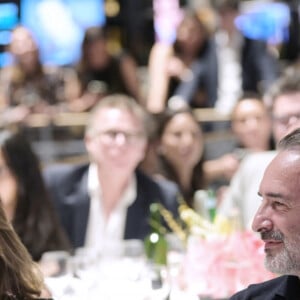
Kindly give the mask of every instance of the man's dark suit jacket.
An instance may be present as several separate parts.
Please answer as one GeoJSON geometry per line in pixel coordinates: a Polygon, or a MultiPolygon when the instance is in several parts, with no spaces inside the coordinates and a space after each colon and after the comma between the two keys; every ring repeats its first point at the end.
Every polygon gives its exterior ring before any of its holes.
{"type": "MultiPolygon", "coordinates": [[[[254,40],[243,37],[243,42],[241,50],[241,54],[242,88],[243,92],[253,92],[260,93],[265,92],[274,81],[278,78],[280,70],[278,60],[267,50],[267,45],[264,41],[254,40]]],[[[191,67],[194,75],[190,80],[182,81],[177,87],[174,92],[174,95],[179,96],[190,104],[192,104],[193,98],[198,88],[202,87],[206,93],[208,102],[206,104],[207,107],[214,107],[218,96],[218,62],[216,46],[216,41],[212,38],[207,44],[206,49],[202,57],[195,61],[191,67]]]]}
{"type": "MultiPolygon", "coordinates": [[[[81,247],[84,245],[90,206],[90,200],[87,189],[88,169],[89,165],[58,165],[49,167],[44,170],[45,181],[62,223],[74,248],[81,247]]],[[[136,171],[137,185],[137,197],[135,202],[128,208],[125,228],[124,239],[144,239],[146,235],[150,232],[149,219],[149,207],[152,202],[160,202],[177,217],[178,213],[178,203],[177,199],[178,193],[178,189],[176,185],[166,180],[155,181],[148,176],[139,171],[136,171]]]]}
{"type": "Polygon", "coordinates": [[[237,293],[230,298],[230,300],[290,300],[300,300],[300,279],[296,276],[281,276],[276,278],[259,284],[255,284],[251,285],[246,289],[237,293]]]}

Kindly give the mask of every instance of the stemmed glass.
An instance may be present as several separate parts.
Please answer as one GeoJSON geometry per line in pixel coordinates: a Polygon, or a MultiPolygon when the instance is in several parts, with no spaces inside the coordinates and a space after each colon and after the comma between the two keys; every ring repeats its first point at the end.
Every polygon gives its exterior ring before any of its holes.
{"type": "Polygon", "coordinates": [[[39,263],[41,270],[45,277],[45,282],[52,295],[54,299],[61,300],[67,300],[71,299],[74,300],[81,299],[85,294],[85,289],[84,285],[79,282],[79,279],[75,278],[74,275],[72,263],[72,258],[70,254],[66,251],[50,251],[44,253],[39,263]]]}

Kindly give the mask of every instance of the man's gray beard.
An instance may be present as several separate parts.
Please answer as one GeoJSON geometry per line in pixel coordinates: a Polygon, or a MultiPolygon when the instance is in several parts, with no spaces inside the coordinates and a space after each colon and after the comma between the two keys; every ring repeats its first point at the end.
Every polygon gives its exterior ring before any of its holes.
{"type": "Polygon", "coordinates": [[[279,274],[300,275],[300,255],[297,250],[300,246],[298,237],[296,242],[295,240],[291,243],[287,242],[283,240],[284,244],[284,248],[279,252],[273,255],[266,253],[265,263],[265,267],[270,271],[274,273],[279,274]]]}
{"type": "MultiPolygon", "coordinates": [[[[266,254],[265,263],[265,267],[270,271],[277,274],[293,274],[295,270],[295,264],[294,264],[292,259],[285,248],[281,251],[281,252],[276,254],[273,256],[269,254],[266,254]]],[[[298,269],[298,273],[299,271],[300,269],[298,269]]]]}

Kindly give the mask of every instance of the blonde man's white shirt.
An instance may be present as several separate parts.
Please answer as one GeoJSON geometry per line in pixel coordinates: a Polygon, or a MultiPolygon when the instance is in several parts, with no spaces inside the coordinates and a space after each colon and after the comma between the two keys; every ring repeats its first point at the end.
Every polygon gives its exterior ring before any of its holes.
{"type": "Polygon", "coordinates": [[[131,179],[130,183],[124,193],[122,197],[115,208],[111,213],[107,220],[104,214],[102,204],[102,197],[101,186],[98,177],[97,165],[93,163],[89,166],[88,175],[88,191],[91,200],[88,221],[85,243],[85,247],[92,248],[100,250],[102,254],[113,254],[111,253],[106,253],[112,251],[113,245],[118,245],[123,239],[124,235],[127,210],[135,201],[137,193],[137,184],[135,174],[131,179]]]}

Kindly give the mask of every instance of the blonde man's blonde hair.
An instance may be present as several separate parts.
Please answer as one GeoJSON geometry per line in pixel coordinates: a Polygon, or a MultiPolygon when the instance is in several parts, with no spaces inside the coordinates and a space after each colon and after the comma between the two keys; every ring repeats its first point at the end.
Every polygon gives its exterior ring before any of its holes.
{"type": "Polygon", "coordinates": [[[144,134],[148,137],[151,135],[154,129],[154,122],[151,115],[139,104],[138,104],[136,100],[126,95],[120,94],[114,94],[107,96],[100,100],[97,105],[93,108],[90,114],[85,133],[86,136],[92,136],[95,132],[95,122],[101,122],[101,120],[97,120],[96,117],[99,111],[104,108],[117,108],[128,112],[134,116],[138,119],[141,125],[141,129],[144,134]]]}

